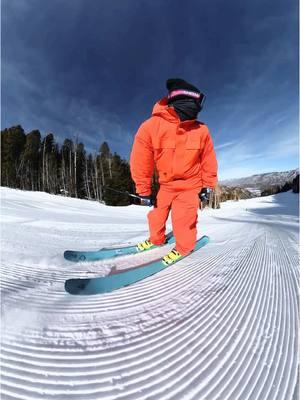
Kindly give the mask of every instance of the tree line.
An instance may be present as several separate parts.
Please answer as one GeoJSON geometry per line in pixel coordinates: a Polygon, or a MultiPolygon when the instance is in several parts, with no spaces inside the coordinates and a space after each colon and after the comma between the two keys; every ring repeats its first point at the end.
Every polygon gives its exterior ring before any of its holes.
{"type": "Polygon", "coordinates": [[[295,193],[299,193],[299,174],[297,174],[295,178],[291,181],[287,182],[283,185],[274,185],[264,189],[261,194],[261,196],[267,196],[280,193],[285,192],[292,190],[294,194],[295,193]]]}
{"type": "Polygon", "coordinates": [[[129,196],[110,190],[128,191],[134,194],[134,184],[131,178],[129,164],[116,153],[112,154],[107,143],[103,142],[95,154],[91,154],[86,151],[83,143],[66,138],[61,146],[56,142],[53,134],[49,133],[43,139],[39,130],[34,130],[26,134],[22,127],[18,125],[1,131],[1,185],[24,190],[43,191],[54,194],[61,194],[72,197],[97,200],[108,205],[127,205],[131,203],[129,196]]]}
{"type": "MultiPolygon", "coordinates": [[[[49,133],[43,139],[39,130],[34,130],[26,134],[21,126],[17,125],[1,131],[1,185],[24,190],[41,191],[73,197],[99,201],[109,205],[130,205],[134,199],[117,191],[134,193],[135,186],[131,178],[129,163],[116,153],[112,154],[107,143],[103,142],[100,146],[98,152],[91,154],[86,151],[83,143],[66,138],[61,146],[56,142],[53,134],[49,133]]],[[[250,192],[237,188],[229,188],[217,186],[207,205],[213,208],[220,208],[220,202],[232,199],[237,200],[252,197],[250,192]]],[[[153,195],[157,193],[159,185],[156,172],[153,178],[153,195]]]]}

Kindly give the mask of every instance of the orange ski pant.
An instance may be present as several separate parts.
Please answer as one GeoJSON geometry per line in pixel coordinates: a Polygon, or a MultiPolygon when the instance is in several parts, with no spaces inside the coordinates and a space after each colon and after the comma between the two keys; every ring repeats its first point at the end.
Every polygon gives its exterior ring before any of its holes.
{"type": "Polygon", "coordinates": [[[199,205],[198,189],[179,191],[166,191],[161,186],[156,199],[156,207],[151,210],[148,214],[148,219],[150,235],[150,240],[153,244],[160,245],[165,242],[165,238],[166,222],[171,210],[171,216],[173,232],[176,239],[176,249],[183,255],[190,253],[195,247],[197,232],[196,228],[199,205]]]}

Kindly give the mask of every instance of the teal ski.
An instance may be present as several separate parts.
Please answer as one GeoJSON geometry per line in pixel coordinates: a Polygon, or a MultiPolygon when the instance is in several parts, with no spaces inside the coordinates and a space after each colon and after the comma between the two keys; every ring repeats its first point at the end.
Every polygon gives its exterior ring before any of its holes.
{"type": "MultiPolygon", "coordinates": [[[[78,278],[70,279],[65,282],[65,290],[72,295],[89,295],[100,294],[110,292],[132,284],[142,280],[167,268],[167,266],[163,264],[161,257],[160,259],[120,272],[113,270],[107,276],[98,278],[82,279],[78,278]]],[[[197,240],[194,252],[206,245],[209,241],[209,236],[204,236],[197,240]]],[[[179,259],[179,261],[188,256],[188,255],[179,259]]]]}
{"type": "MultiPolygon", "coordinates": [[[[97,261],[116,257],[126,255],[134,254],[139,253],[135,245],[133,246],[122,247],[110,248],[104,248],[94,251],[76,251],[68,250],[64,252],[64,258],[70,261],[74,262],[91,261],[97,261]]],[[[170,244],[175,242],[174,236],[172,231],[166,235],[166,244],[170,244]]]]}

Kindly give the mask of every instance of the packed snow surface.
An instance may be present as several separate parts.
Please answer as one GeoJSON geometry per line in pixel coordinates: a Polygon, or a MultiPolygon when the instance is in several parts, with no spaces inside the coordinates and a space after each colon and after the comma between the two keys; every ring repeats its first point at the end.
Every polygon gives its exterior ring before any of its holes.
{"type": "Polygon", "coordinates": [[[132,244],[147,238],[147,208],[135,206],[125,207],[109,207],[92,201],[73,199],[36,192],[27,192],[1,188],[2,260],[2,376],[1,399],[112,400],[298,400],[299,383],[297,377],[299,338],[297,329],[299,312],[298,295],[298,196],[290,192],[263,198],[223,203],[221,209],[199,211],[198,236],[207,235],[212,239],[207,246],[173,266],[141,282],[108,294],[91,296],[72,296],[64,292],[64,281],[69,278],[106,275],[113,266],[121,269],[157,258],[169,250],[170,246],[140,255],[135,255],[99,262],[74,264],[63,259],[63,252],[67,249],[91,250],[109,246],[132,244]]]}

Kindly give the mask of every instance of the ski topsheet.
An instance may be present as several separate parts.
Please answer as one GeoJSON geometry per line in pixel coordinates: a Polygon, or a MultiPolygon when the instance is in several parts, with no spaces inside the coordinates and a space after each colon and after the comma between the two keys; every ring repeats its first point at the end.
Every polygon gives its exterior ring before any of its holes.
{"type": "MultiPolygon", "coordinates": [[[[70,261],[76,262],[87,261],[97,261],[116,257],[126,255],[132,254],[139,253],[135,245],[133,246],[122,247],[110,248],[104,248],[94,251],[76,251],[68,250],[64,252],[64,258],[70,261]]],[[[166,235],[166,243],[164,244],[169,244],[174,243],[175,239],[174,240],[173,232],[171,232],[166,235]]]]}
{"type": "MultiPolygon", "coordinates": [[[[110,292],[132,284],[141,280],[142,280],[167,268],[163,263],[161,258],[146,264],[117,273],[113,271],[105,277],[85,279],[70,279],[65,282],[65,290],[69,293],[75,295],[87,295],[100,294],[110,292]]],[[[197,240],[194,252],[198,250],[209,242],[209,237],[204,236],[197,240]]],[[[179,261],[190,255],[188,255],[177,261],[179,261]]]]}

